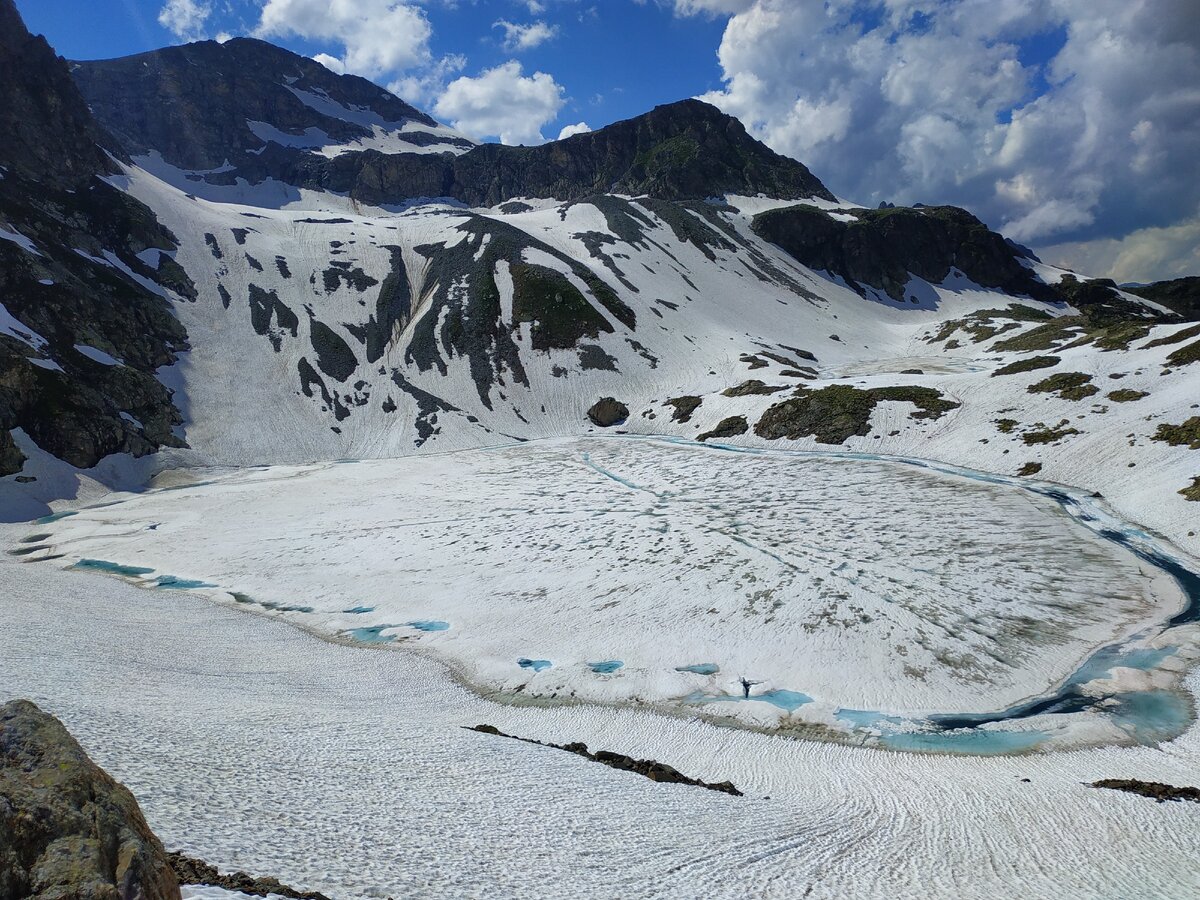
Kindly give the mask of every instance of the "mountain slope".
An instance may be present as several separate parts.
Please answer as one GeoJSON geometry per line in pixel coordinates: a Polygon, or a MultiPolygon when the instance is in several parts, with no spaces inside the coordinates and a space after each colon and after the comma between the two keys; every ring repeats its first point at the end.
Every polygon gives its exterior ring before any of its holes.
{"type": "MultiPolygon", "coordinates": [[[[749,445],[896,454],[1057,480],[1104,492],[1121,510],[1189,546],[1190,481],[1198,475],[1191,439],[1198,337],[1178,316],[1115,288],[1046,266],[963,211],[944,207],[868,210],[835,199],[803,166],[773,154],[714,108],[688,100],[597,132],[534,148],[478,147],[458,154],[353,150],[355,116],[416,122],[412,109],[259,41],[152,53],[147,81],[128,60],[78,65],[74,72],[130,157],[114,180],[177,236],[177,250],[152,255],[168,303],[193,344],[169,378],[182,400],[189,462],[241,465],[403,455],[586,432],[610,423],[625,431],[749,445]],[[202,157],[190,157],[164,132],[166,110],[200,119],[202,157]],[[211,91],[249,77],[228,67],[236,55],[261,85],[211,91]]],[[[65,445],[36,439],[40,447],[63,458],[65,445]]],[[[123,340],[145,339],[147,329],[136,324],[123,340]]]]}
{"type": "Polygon", "coordinates": [[[154,376],[156,370],[173,362],[176,353],[187,346],[186,333],[173,315],[162,284],[171,285],[177,298],[194,294],[189,279],[170,257],[177,244],[147,208],[101,179],[120,173],[118,144],[93,121],[66,68],[42,38],[30,37],[11,0],[0,0],[0,125],[6,136],[0,151],[0,476],[20,471],[24,456],[12,433],[20,428],[40,447],[78,466],[91,466],[110,453],[145,454],[159,447],[181,445],[171,429],[182,421],[169,392],[154,376]]]}

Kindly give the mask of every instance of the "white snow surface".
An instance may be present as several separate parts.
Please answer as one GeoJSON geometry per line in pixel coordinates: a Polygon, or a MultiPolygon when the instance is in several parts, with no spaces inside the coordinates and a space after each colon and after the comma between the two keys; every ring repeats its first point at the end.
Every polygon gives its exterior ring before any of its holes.
{"type": "MultiPolygon", "coordinates": [[[[1200,733],[1196,728],[1161,748],[1119,748],[995,758],[919,756],[766,735],[636,710],[588,706],[547,708],[497,705],[456,686],[441,667],[414,653],[371,651],[328,643],[279,622],[181,596],[1,556],[0,700],[27,696],[64,721],[96,761],[132,789],[165,845],[201,856],[223,869],[242,869],[343,899],[417,896],[739,898],[1047,898],[1188,897],[1200,892],[1200,833],[1191,804],[1166,803],[1086,786],[1096,779],[1132,777],[1177,784],[1194,784],[1200,733]],[[462,730],[481,722],[546,742],[584,741],[588,746],[663,761],[706,781],[732,780],[746,795],[743,799],[678,785],[659,784],[558,751],[462,730]]],[[[25,526],[0,530],[6,545],[30,532],[25,526]]]]}
{"type": "Polygon", "coordinates": [[[840,707],[904,715],[998,711],[1043,693],[1070,675],[1086,655],[1176,613],[1186,602],[1177,585],[1128,551],[1102,541],[1062,513],[1055,502],[1020,489],[893,463],[774,454],[733,454],[701,445],[593,437],[395,460],[244,471],[209,484],[153,492],[87,510],[48,527],[45,554],[145,568],[147,584],[165,574],[208,586],[220,602],[237,597],[330,636],[411,643],[447,658],[469,681],[485,689],[596,702],[686,703],[690,695],[734,699],[740,675],[762,682],[759,691],[800,691],[814,700],[790,714],[768,703],[721,703],[722,711],[753,724],[831,723],[840,707]],[[700,677],[677,668],[716,663],[720,673],[700,677]],[[551,666],[534,674],[518,665],[519,660],[545,660],[551,666]],[[593,663],[621,662],[613,674],[596,674],[593,663]]]}

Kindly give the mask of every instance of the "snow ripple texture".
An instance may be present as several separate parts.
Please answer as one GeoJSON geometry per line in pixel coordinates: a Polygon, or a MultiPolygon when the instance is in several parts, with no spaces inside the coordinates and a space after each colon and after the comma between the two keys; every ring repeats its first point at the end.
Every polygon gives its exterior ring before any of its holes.
{"type": "MultiPolygon", "coordinates": [[[[201,855],[217,865],[264,873],[341,898],[395,897],[955,897],[1191,897],[1200,891],[1200,836],[1194,808],[1092,789],[1081,783],[1107,777],[1137,777],[1183,784],[1195,782],[1197,729],[1160,749],[1120,748],[1008,758],[917,756],[773,737],[629,710],[594,707],[538,709],[494,705],[455,685],[439,666],[414,654],[371,651],[328,643],[279,622],[166,592],[2,557],[0,699],[26,695],[62,718],[96,760],[132,788],[165,844],[201,855]],[[706,780],[731,779],[748,794],[740,799],[682,786],[662,785],[564,753],[461,730],[481,720],[539,739],[569,741],[665,761],[706,780]]],[[[5,529],[8,542],[25,533],[5,529]]]]}

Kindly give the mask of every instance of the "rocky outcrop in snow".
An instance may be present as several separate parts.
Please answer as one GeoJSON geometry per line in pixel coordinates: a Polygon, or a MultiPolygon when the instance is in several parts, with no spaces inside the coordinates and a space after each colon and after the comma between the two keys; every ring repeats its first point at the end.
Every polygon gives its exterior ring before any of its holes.
{"type": "Polygon", "coordinates": [[[28,701],[17,700],[0,707],[0,900],[66,900],[179,900],[180,889],[161,843],[151,832],[132,794],[94,764],[61,723],[28,701]]]}

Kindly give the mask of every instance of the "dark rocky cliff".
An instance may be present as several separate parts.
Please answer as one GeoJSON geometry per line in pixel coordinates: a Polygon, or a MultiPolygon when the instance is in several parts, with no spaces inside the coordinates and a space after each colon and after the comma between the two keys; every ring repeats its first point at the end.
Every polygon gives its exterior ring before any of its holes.
{"type": "Polygon", "coordinates": [[[964,210],[951,207],[892,208],[854,211],[855,221],[844,221],[808,204],[764,212],[754,218],[753,229],[759,236],[781,247],[804,265],[840,277],[861,294],[867,286],[881,291],[900,302],[911,274],[933,283],[942,283],[955,267],[978,285],[1047,301],[1063,299],[1019,261],[1025,253],[964,210]]]}
{"type": "Polygon", "coordinates": [[[645,195],[664,200],[700,200],[729,193],[755,195],[760,193],[786,199],[833,198],[822,183],[800,163],[779,155],[750,136],[739,121],[700,101],[690,100],[659,107],[646,114],[599,130],[535,147],[483,145],[459,157],[411,157],[376,153],[346,154],[331,161],[307,161],[291,176],[298,182],[344,192],[366,202],[387,203],[413,196],[447,196],[473,206],[492,206],[517,197],[548,198],[569,201],[606,193],[645,195]]]}
{"type": "Polygon", "coordinates": [[[170,364],[186,345],[186,334],[162,297],[129,274],[171,286],[186,296],[193,288],[169,255],[176,242],[146,207],[100,179],[118,172],[116,142],[94,122],[68,71],[43,38],[30,36],[11,0],[0,2],[0,153],[0,227],[8,237],[0,241],[0,301],[8,327],[0,329],[0,477],[20,471],[24,460],[12,437],[13,429],[23,428],[40,447],[80,467],[92,466],[107,454],[123,452],[141,455],[163,446],[180,444],[171,429],[181,421],[168,390],[153,376],[156,368],[170,364]],[[153,248],[164,251],[153,266],[137,255],[153,248]],[[107,355],[121,364],[97,362],[107,355]]]}
{"type": "MultiPolygon", "coordinates": [[[[240,38],[223,43],[206,41],[110,60],[72,63],[72,73],[97,119],[119,138],[128,153],[160,152],[165,160],[181,168],[202,170],[250,164],[265,142],[251,130],[249,122],[259,122],[293,135],[315,128],[340,143],[371,135],[370,122],[401,124],[409,120],[429,127],[438,124],[426,115],[365,79],[335,74],[320,63],[259,40],[240,38]]],[[[279,154],[286,159],[306,153],[294,151],[279,154]]]]}
{"type": "Polygon", "coordinates": [[[1167,307],[1189,321],[1200,321],[1200,276],[1189,276],[1171,280],[1157,282],[1150,284],[1123,288],[1127,292],[1167,307]]]}
{"type": "Polygon", "coordinates": [[[73,63],[73,75],[96,116],[131,155],[157,151],[170,163],[187,170],[212,170],[231,164],[233,170],[206,176],[215,183],[229,183],[239,176],[255,183],[272,177],[297,186],[340,191],[367,203],[398,203],[414,197],[448,197],[475,206],[492,206],[516,197],[576,200],[600,193],[646,194],[663,200],[700,199],[726,193],[763,194],[788,199],[833,198],[804,165],[775,153],[749,135],[739,121],[700,101],[686,99],[600,130],[536,147],[483,145],[457,156],[451,153],[418,154],[354,151],[330,159],[304,149],[264,141],[254,134],[247,122],[262,122],[293,136],[314,128],[341,142],[369,133],[360,125],[336,116],[337,107],[367,110],[384,121],[413,120],[432,127],[436,122],[363,78],[337,75],[313,61],[261,41],[237,38],[224,44],[202,42],[115,60],[73,63]],[[329,116],[297,98],[297,91],[330,99],[329,116]]]}

